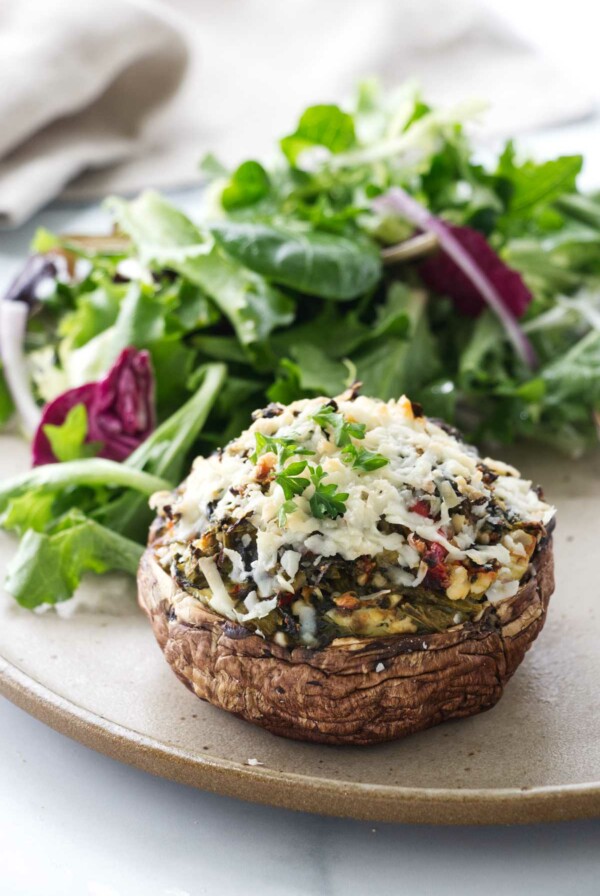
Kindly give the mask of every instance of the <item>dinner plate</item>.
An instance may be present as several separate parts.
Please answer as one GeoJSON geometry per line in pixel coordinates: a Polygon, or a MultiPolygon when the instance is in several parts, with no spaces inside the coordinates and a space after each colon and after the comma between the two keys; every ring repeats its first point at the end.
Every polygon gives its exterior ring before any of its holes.
{"type": "MultiPolygon", "coordinates": [[[[448,723],[398,742],[371,747],[335,747],[301,743],[279,738],[198,700],[180,684],[168,667],[135,600],[134,582],[117,576],[92,577],[83,584],[75,600],[55,610],[35,614],[20,608],[3,592],[0,598],[0,692],[52,727],[113,758],[185,784],[267,804],[348,817],[389,821],[444,823],[534,822],[600,815],[600,582],[600,453],[576,463],[547,452],[530,451],[509,456],[525,474],[544,484],[546,497],[558,506],[556,541],[557,584],[546,626],[495,709],[470,719],[448,723]]],[[[27,447],[15,436],[0,436],[2,477],[27,467],[27,447]]],[[[4,532],[0,539],[0,567],[7,567],[17,542],[4,532]]]]}

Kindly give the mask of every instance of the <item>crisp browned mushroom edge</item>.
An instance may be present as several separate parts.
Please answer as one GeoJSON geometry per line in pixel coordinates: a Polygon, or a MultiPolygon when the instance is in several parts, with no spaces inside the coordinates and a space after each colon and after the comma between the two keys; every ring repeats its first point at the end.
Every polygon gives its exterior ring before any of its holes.
{"type": "Polygon", "coordinates": [[[173,579],[156,562],[151,544],[142,558],[138,578],[138,600],[151,622],[155,636],[175,674],[198,697],[283,737],[324,743],[365,745],[396,739],[451,719],[470,716],[495,706],[506,685],[544,625],[549,599],[554,589],[552,540],[549,536],[540,543],[516,594],[489,607],[478,622],[469,622],[442,633],[422,635],[398,635],[377,639],[339,638],[324,649],[288,648],[279,646],[214,613],[189,596],[184,596],[173,579]]]}

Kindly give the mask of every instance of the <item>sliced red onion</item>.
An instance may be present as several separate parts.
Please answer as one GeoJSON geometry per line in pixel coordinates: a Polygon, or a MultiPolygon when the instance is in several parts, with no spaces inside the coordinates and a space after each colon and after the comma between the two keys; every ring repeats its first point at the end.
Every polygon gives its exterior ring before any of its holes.
{"type": "Polygon", "coordinates": [[[513,315],[507,308],[497,290],[473,258],[454,236],[447,225],[441,220],[433,215],[400,187],[393,187],[383,196],[377,198],[373,204],[377,210],[390,209],[400,214],[423,231],[435,234],[438,239],[440,247],[454,262],[472,283],[489,306],[499,318],[517,354],[528,367],[534,368],[538,365],[534,349],[513,315]]]}
{"type": "Polygon", "coordinates": [[[47,292],[53,290],[59,270],[59,265],[66,269],[66,261],[60,256],[52,256],[41,254],[36,254],[28,257],[26,263],[10,284],[2,300],[8,302],[20,301],[28,305],[31,310],[35,308],[47,292]]]}
{"type": "Polygon", "coordinates": [[[39,424],[41,417],[41,412],[34,399],[31,388],[29,371],[24,350],[24,343],[29,311],[29,305],[22,301],[10,301],[2,300],[0,304],[0,355],[2,359],[4,377],[25,431],[29,435],[33,435],[39,424]]]}

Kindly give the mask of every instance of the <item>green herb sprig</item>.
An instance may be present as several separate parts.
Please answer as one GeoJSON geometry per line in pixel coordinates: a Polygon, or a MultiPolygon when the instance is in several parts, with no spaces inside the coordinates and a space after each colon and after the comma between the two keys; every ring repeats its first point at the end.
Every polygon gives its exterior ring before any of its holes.
{"type": "Polygon", "coordinates": [[[361,440],[365,438],[366,432],[366,425],[347,421],[343,414],[336,411],[332,404],[322,406],[319,411],[311,417],[323,430],[328,427],[332,429],[337,447],[342,447],[342,460],[348,465],[363,472],[370,472],[389,464],[389,459],[380,454],[355,445],[351,439],[361,440]]]}
{"type": "Polygon", "coordinates": [[[315,491],[309,500],[311,512],[315,518],[320,519],[327,517],[334,519],[342,515],[346,512],[345,502],[349,497],[348,493],[338,492],[338,486],[334,483],[324,484],[323,481],[328,475],[320,465],[314,467],[305,460],[289,464],[276,474],[275,480],[282,490],[286,499],[280,510],[279,517],[280,525],[284,525],[288,514],[298,509],[293,497],[303,494],[312,482],[315,491]],[[299,474],[308,473],[310,479],[299,474]]]}
{"type": "Polygon", "coordinates": [[[332,429],[334,434],[335,442],[338,447],[343,447],[351,444],[351,438],[364,439],[366,432],[366,425],[347,421],[343,414],[336,411],[333,405],[330,404],[322,406],[316,414],[312,415],[312,419],[324,430],[328,427],[332,429]]]}
{"type": "Polygon", "coordinates": [[[310,476],[314,489],[314,493],[309,500],[312,515],[319,520],[325,517],[335,519],[346,512],[346,504],[349,494],[338,492],[338,487],[335,483],[323,484],[323,480],[327,475],[320,465],[310,468],[310,476]]]}
{"type": "Polygon", "coordinates": [[[275,475],[275,480],[282,489],[286,500],[290,500],[297,495],[301,495],[311,482],[306,478],[300,475],[307,467],[307,461],[298,461],[288,465],[275,475]]]}
{"type": "MultiPolygon", "coordinates": [[[[300,446],[294,437],[272,437],[259,433],[255,433],[256,448],[250,459],[255,463],[263,454],[272,453],[277,454],[278,470],[275,476],[275,481],[281,488],[286,499],[279,512],[278,521],[281,526],[285,525],[288,515],[298,509],[294,498],[303,494],[312,483],[315,491],[309,500],[312,515],[319,520],[325,517],[335,519],[345,513],[348,494],[339,492],[337,484],[333,483],[323,484],[327,474],[320,465],[313,466],[306,460],[295,461],[284,466],[285,462],[295,455],[314,455],[315,451],[300,446]],[[307,473],[310,478],[303,474],[307,473]]],[[[347,448],[353,447],[350,443],[347,448]]]]}
{"type": "Polygon", "coordinates": [[[298,441],[298,437],[293,435],[288,437],[271,437],[256,431],[255,436],[255,452],[249,457],[254,464],[263,455],[267,453],[274,453],[277,457],[279,466],[281,466],[294,455],[303,456],[315,455],[314,451],[300,445],[298,441]]]}
{"type": "Polygon", "coordinates": [[[343,447],[342,454],[343,461],[354,469],[357,469],[363,472],[371,472],[389,464],[389,459],[380,454],[352,444],[343,447]]]}

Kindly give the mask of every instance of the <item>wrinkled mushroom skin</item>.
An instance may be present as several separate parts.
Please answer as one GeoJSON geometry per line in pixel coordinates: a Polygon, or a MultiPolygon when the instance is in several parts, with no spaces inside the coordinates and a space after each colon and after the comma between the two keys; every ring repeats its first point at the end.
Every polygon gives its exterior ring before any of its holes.
{"type": "Polygon", "coordinates": [[[285,648],[268,641],[210,612],[191,598],[176,602],[177,585],[157,564],[150,547],[143,556],[138,579],[140,604],[150,618],[156,637],[173,671],[198,697],[284,737],[324,743],[365,745],[400,738],[452,718],[467,717],[495,706],[505,686],[543,626],[549,600],[554,588],[552,541],[547,538],[534,555],[530,576],[514,597],[504,599],[477,621],[440,634],[391,636],[384,639],[339,639],[325,649],[285,648]]]}

